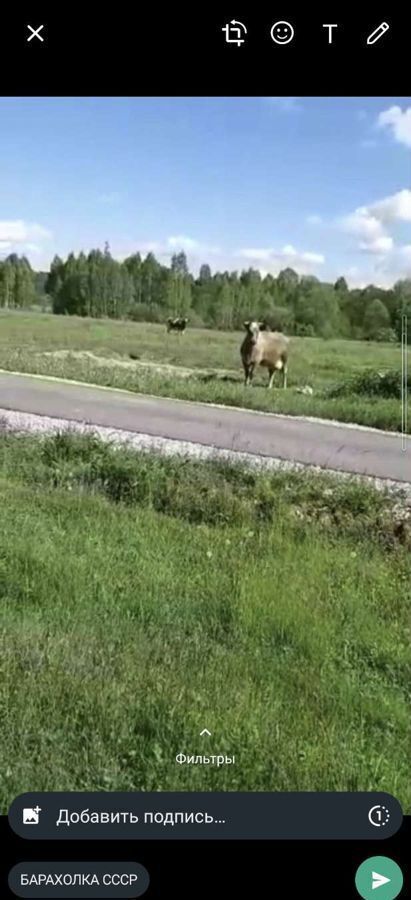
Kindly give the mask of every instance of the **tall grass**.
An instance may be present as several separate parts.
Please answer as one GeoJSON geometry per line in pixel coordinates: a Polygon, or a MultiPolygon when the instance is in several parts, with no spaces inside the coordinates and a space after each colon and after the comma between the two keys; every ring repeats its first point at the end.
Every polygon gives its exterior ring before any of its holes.
{"type": "Polygon", "coordinates": [[[0,700],[1,805],[3,813],[13,796],[27,790],[388,790],[410,811],[410,556],[406,545],[388,533],[393,519],[392,503],[366,486],[292,474],[261,475],[220,463],[202,463],[115,451],[93,439],[66,435],[41,440],[4,434],[0,439],[0,601],[1,605],[0,700]],[[176,765],[175,754],[200,752],[235,754],[236,764],[225,767],[176,765]],[[206,726],[213,733],[206,746],[198,733],[206,726]]]}

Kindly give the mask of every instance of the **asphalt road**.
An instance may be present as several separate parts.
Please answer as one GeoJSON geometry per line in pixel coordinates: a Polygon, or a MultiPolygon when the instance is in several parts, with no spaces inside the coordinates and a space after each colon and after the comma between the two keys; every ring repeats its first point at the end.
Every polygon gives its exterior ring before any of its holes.
{"type": "Polygon", "coordinates": [[[189,441],[204,445],[283,459],[348,472],[407,482],[411,482],[411,439],[408,451],[401,450],[401,435],[374,432],[340,425],[312,422],[302,419],[223,408],[133,394],[87,386],[43,380],[26,375],[0,374],[0,408],[48,416],[179,440],[189,441]]]}

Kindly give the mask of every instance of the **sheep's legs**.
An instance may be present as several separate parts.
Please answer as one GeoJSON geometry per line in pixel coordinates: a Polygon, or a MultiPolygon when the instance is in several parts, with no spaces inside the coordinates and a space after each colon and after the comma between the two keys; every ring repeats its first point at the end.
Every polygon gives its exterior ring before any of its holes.
{"type": "MultiPolygon", "coordinates": [[[[273,386],[276,368],[269,368],[269,378],[268,387],[270,390],[273,386]]],[[[286,389],[287,385],[287,366],[285,362],[282,367],[283,384],[283,388],[286,389]]]]}
{"type": "Polygon", "coordinates": [[[251,384],[254,372],[254,365],[252,364],[243,368],[245,368],[245,386],[247,386],[251,384]]]}

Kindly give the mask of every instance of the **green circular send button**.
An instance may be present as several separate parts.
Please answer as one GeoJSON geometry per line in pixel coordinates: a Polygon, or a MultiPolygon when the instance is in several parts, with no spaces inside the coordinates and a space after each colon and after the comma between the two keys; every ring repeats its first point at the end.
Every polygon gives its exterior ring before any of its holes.
{"type": "Polygon", "coordinates": [[[389,858],[381,856],[376,856],[368,859],[361,864],[356,873],[355,882],[358,893],[365,900],[395,900],[401,892],[403,885],[403,874],[398,864],[389,858]]]}

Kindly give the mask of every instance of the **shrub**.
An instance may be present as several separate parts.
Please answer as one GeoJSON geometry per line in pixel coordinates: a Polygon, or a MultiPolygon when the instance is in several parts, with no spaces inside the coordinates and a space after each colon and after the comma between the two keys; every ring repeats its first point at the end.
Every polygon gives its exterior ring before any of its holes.
{"type": "MultiPolygon", "coordinates": [[[[186,314],[188,318],[188,328],[204,328],[205,326],[204,322],[202,318],[199,313],[192,309],[189,309],[186,314]]],[[[172,315],[171,312],[166,315],[172,315]]]]}
{"type": "Polygon", "coordinates": [[[265,321],[272,331],[292,332],[294,327],[294,316],[292,311],[286,307],[272,307],[267,314],[263,316],[263,320],[265,321]]]}
{"type": "Polygon", "coordinates": [[[300,337],[316,337],[315,327],[311,324],[297,323],[295,329],[295,334],[300,337]]]}
{"type": "MultiPolygon", "coordinates": [[[[402,379],[400,370],[388,370],[385,372],[381,372],[374,370],[368,370],[344,380],[334,385],[327,391],[326,396],[330,398],[336,398],[353,395],[358,395],[372,397],[401,399],[401,387],[402,379]]],[[[408,376],[408,388],[411,388],[411,373],[408,376]]]]}
{"type": "Polygon", "coordinates": [[[386,342],[395,343],[397,340],[397,336],[395,331],[391,328],[381,328],[375,335],[374,340],[378,342],[386,342]]]}
{"type": "Polygon", "coordinates": [[[130,306],[125,316],[132,321],[137,322],[150,322],[155,323],[165,321],[166,317],[165,311],[159,306],[155,304],[150,305],[143,303],[137,303],[130,306]]]}
{"type": "Polygon", "coordinates": [[[341,533],[354,540],[379,541],[388,550],[399,548],[409,540],[406,520],[394,517],[394,506],[386,495],[356,481],[338,481],[319,475],[310,476],[303,472],[256,472],[225,461],[212,460],[205,462],[117,448],[103,442],[96,436],[81,436],[70,433],[62,433],[39,441],[23,436],[17,438],[6,433],[0,436],[0,457],[3,461],[13,455],[13,478],[18,474],[27,483],[36,485],[41,489],[100,494],[113,504],[136,508],[148,508],[166,516],[186,521],[198,526],[225,527],[241,526],[251,528],[249,535],[254,535],[291,521],[301,540],[312,540],[313,525],[323,528],[337,540],[341,533]]]}

